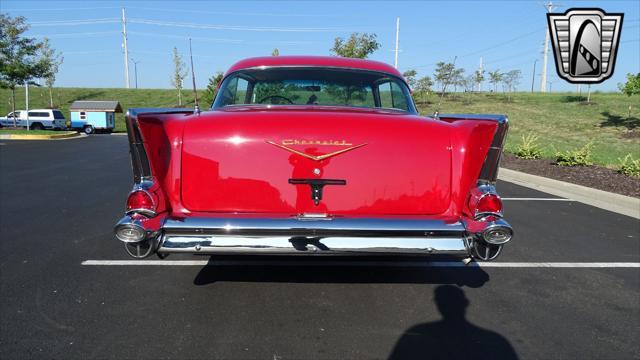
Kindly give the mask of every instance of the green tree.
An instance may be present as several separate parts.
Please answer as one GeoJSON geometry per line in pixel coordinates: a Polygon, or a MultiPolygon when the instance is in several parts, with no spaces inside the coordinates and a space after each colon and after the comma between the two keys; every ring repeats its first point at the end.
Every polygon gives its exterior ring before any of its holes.
{"type": "Polygon", "coordinates": [[[274,56],[279,56],[280,54],[278,48],[274,48],[271,55],[274,56]]]}
{"type": "Polygon", "coordinates": [[[62,64],[64,59],[61,54],[54,49],[50,47],[49,39],[45,37],[41,47],[42,60],[46,67],[46,71],[43,76],[46,85],[48,89],[50,101],[50,107],[53,108],[53,104],[52,89],[56,79],[56,75],[59,70],[60,65],[62,64]]]}
{"type": "Polygon", "coordinates": [[[182,96],[181,92],[183,88],[183,80],[187,77],[187,73],[186,66],[182,59],[182,57],[175,46],[173,49],[173,58],[174,70],[173,74],[171,78],[171,83],[176,89],[178,93],[178,106],[182,106],[182,96]]]}
{"type": "Polygon", "coordinates": [[[623,85],[622,83],[618,84],[618,87],[621,92],[626,95],[629,96],[640,94],[640,73],[635,74],[629,73],[627,75],[627,80],[623,85]]]}
{"type": "Polygon", "coordinates": [[[511,93],[514,92],[520,82],[521,78],[521,71],[519,70],[512,70],[502,75],[503,76],[502,81],[503,81],[507,89],[508,95],[508,101],[512,100],[511,99],[511,93]]]}
{"type": "Polygon", "coordinates": [[[444,94],[446,90],[446,88],[451,82],[453,78],[453,74],[455,70],[455,66],[453,63],[437,62],[434,74],[434,78],[437,83],[441,84],[442,89],[441,93],[444,94]]]}
{"type": "MultiPolygon", "coordinates": [[[[637,95],[640,94],[640,72],[635,75],[631,73],[627,73],[627,80],[625,84],[618,84],[620,91],[630,97],[633,95],[637,95]]],[[[631,116],[631,110],[632,106],[630,104],[628,107],[628,118],[632,117],[631,116]]]]}
{"type": "Polygon", "coordinates": [[[207,88],[203,100],[204,103],[211,105],[215,96],[217,92],[218,87],[223,78],[223,72],[217,72],[209,78],[207,88]]]}
{"type": "Polygon", "coordinates": [[[355,33],[352,33],[346,41],[340,37],[335,38],[333,47],[330,51],[338,56],[353,58],[366,58],[380,47],[380,44],[377,40],[377,34],[359,33],[355,33]]]}
{"type": "Polygon", "coordinates": [[[405,79],[412,90],[416,87],[417,83],[416,77],[417,73],[417,71],[412,69],[406,71],[402,74],[405,79]]]}
{"type": "Polygon", "coordinates": [[[416,85],[416,92],[420,94],[424,102],[424,98],[431,90],[432,85],[433,87],[433,82],[431,78],[429,76],[425,76],[417,80],[416,85]]]}
{"type": "MultiPolygon", "coordinates": [[[[47,67],[39,55],[42,44],[32,38],[22,36],[29,28],[24,17],[19,16],[14,18],[4,14],[0,14],[0,87],[12,90],[12,111],[15,111],[15,90],[17,86],[28,83],[33,84],[33,79],[42,77],[45,75],[47,67]]],[[[15,118],[14,119],[14,126],[16,125],[15,118]]]]}
{"type": "Polygon", "coordinates": [[[489,72],[489,82],[494,85],[494,92],[497,92],[497,88],[498,84],[502,81],[503,75],[497,68],[496,70],[492,71],[489,72]]]}
{"type": "Polygon", "coordinates": [[[465,87],[466,81],[464,75],[465,70],[462,68],[456,68],[454,67],[452,74],[451,72],[451,77],[450,81],[454,86],[454,92],[457,92],[457,87],[460,86],[464,88],[465,87]]]}

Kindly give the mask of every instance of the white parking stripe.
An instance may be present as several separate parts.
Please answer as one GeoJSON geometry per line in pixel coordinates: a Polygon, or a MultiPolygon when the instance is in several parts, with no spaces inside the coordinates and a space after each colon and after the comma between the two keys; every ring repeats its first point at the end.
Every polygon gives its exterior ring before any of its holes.
{"type": "Polygon", "coordinates": [[[296,261],[262,261],[248,260],[244,261],[228,260],[222,260],[209,262],[208,260],[85,260],[80,264],[86,266],[368,266],[391,267],[471,267],[494,268],[640,268],[640,262],[517,262],[473,262],[467,266],[457,261],[424,262],[416,261],[409,262],[389,261],[324,261],[320,262],[296,261]]]}
{"type": "Polygon", "coordinates": [[[564,198],[500,198],[504,201],[505,200],[510,201],[508,200],[515,201],[571,201],[575,201],[575,200],[564,198]]]}

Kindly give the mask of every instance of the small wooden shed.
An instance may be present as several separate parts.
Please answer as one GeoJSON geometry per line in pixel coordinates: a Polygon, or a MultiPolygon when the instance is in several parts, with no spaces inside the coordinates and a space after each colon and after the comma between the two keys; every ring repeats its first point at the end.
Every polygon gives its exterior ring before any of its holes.
{"type": "Polygon", "coordinates": [[[115,113],[122,113],[122,108],[118,101],[74,101],[70,107],[71,128],[82,130],[89,134],[97,130],[104,130],[111,131],[115,126],[115,113]]]}

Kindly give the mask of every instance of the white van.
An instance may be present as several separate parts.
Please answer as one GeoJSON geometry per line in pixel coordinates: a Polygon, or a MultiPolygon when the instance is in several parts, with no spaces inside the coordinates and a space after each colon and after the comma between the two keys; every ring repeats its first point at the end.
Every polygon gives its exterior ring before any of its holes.
{"type": "Polygon", "coordinates": [[[14,127],[14,116],[16,119],[15,127],[27,127],[27,124],[31,130],[40,130],[47,129],[60,130],[66,128],[66,119],[60,110],[56,109],[35,109],[27,111],[23,110],[16,111],[15,114],[11,112],[4,118],[0,118],[0,127],[14,127]]]}

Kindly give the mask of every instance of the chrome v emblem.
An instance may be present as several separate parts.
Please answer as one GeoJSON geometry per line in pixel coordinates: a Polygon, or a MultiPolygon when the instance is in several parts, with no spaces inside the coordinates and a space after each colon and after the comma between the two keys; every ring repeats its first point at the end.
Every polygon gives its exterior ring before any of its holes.
{"type": "Polygon", "coordinates": [[[288,147],[284,145],[279,144],[273,141],[265,141],[268,143],[275,146],[290,152],[304,157],[315,161],[319,161],[341,154],[367,145],[367,143],[362,144],[353,146],[346,148],[330,153],[322,155],[316,156],[310,155],[305,153],[288,147]]]}

